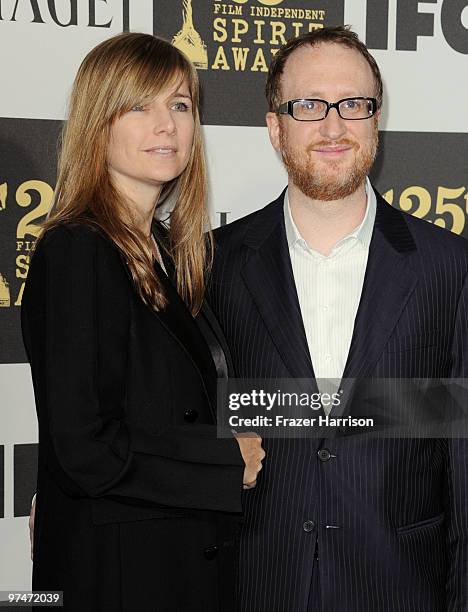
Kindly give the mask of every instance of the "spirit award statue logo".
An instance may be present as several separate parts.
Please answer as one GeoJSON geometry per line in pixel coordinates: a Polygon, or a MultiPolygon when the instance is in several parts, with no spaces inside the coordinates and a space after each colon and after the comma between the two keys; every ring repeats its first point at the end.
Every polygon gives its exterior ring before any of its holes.
{"type": "Polygon", "coordinates": [[[196,30],[193,23],[192,0],[183,0],[183,24],[182,29],[172,38],[172,43],[188,57],[197,69],[208,69],[208,58],[206,46],[200,35],[196,30]]]}
{"type": "Polygon", "coordinates": [[[7,186],[7,185],[6,181],[5,183],[0,184],[0,212],[6,209],[7,186]]]}
{"type": "Polygon", "coordinates": [[[4,278],[0,272],[0,308],[6,308],[10,307],[10,293],[9,286],[5,278],[4,278]]]}

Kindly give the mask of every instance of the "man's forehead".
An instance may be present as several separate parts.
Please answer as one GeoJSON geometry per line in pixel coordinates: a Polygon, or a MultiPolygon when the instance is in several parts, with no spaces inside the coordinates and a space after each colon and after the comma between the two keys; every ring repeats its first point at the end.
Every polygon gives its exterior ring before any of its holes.
{"type": "Polygon", "coordinates": [[[327,42],[315,46],[305,45],[295,50],[287,60],[284,67],[281,81],[283,86],[291,86],[312,80],[319,85],[323,83],[340,81],[348,85],[354,82],[358,85],[362,85],[368,81],[373,84],[373,76],[371,68],[363,55],[357,50],[341,44],[327,42]]]}
{"type": "Polygon", "coordinates": [[[304,44],[293,51],[287,60],[286,64],[292,61],[303,61],[304,57],[308,57],[315,62],[324,61],[331,61],[345,58],[351,60],[361,59],[365,61],[362,55],[357,49],[341,43],[325,41],[313,45],[309,44],[304,44]]]}

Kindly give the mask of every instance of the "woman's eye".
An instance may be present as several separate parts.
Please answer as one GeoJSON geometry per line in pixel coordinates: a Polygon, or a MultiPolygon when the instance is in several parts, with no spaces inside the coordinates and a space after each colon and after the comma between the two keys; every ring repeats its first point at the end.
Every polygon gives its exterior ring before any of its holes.
{"type": "Polygon", "coordinates": [[[172,108],[177,111],[181,112],[185,112],[189,110],[189,105],[184,102],[177,102],[175,103],[174,103],[172,108]]]}
{"type": "Polygon", "coordinates": [[[144,106],[142,105],[136,105],[130,110],[138,112],[144,111],[144,106]]]}

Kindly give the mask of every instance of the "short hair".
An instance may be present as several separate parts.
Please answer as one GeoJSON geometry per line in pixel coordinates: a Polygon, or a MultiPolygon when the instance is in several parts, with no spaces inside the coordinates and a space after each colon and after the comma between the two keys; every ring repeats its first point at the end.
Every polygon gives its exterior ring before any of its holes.
{"type": "Polygon", "coordinates": [[[280,48],[270,64],[266,85],[266,96],[270,112],[276,112],[281,102],[281,78],[287,60],[293,52],[302,47],[307,46],[315,47],[323,43],[335,43],[356,50],[364,57],[371,69],[375,83],[375,92],[378,108],[382,106],[383,92],[383,85],[380,70],[374,58],[369,52],[366,46],[360,40],[357,34],[347,26],[337,26],[333,27],[326,27],[305,33],[289,41],[280,48]]]}

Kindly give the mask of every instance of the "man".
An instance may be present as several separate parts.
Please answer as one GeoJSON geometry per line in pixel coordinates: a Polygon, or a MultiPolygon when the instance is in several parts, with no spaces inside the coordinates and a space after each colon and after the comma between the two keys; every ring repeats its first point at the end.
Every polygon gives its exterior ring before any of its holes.
{"type": "MultiPolygon", "coordinates": [[[[462,238],[391,208],[372,187],[367,177],[376,153],[382,93],[381,75],[374,59],[352,31],[338,26],[302,35],[279,50],[270,67],[266,89],[269,106],[267,121],[271,144],[281,155],[288,174],[288,189],[265,208],[216,231],[217,247],[209,299],[226,335],[233,361],[233,375],[238,378],[433,378],[468,377],[468,244],[462,238]]],[[[337,612],[417,612],[468,611],[468,454],[465,440],[429,439],[379,439],[352,435],[327,439],[265,440],[266,458],[256,488],[245,493],[245,522],[242,529],[239,580],[239,609],[243,612],[299,612],[317,610],[337,612]]]]}

